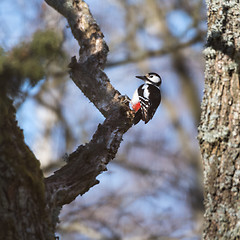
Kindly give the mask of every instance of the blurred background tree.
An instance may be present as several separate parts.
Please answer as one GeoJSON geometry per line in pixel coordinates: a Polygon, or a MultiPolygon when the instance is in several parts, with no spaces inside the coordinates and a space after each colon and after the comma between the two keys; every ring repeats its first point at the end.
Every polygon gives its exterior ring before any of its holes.
{"type": "MultiPolygon", "coordinates": [[[[204,1],[172,0],[100,1],[87,1],[103,33],[110,48],[106,72],[115,88],[131,97],[136,87],[142,84],[133,76],[152,71],[160,74],[163,80],[162,89],[163,98],[162,103],[153,120],[147,125],[140,123],[125,134],[123,142],[116,158],[108,165],[109,171],[99,177],[100,183],[83,196],[63,208],[58,227],[58,233],[62,239],[200,239],[203,207],[202,203],[201,166],[198,144],[196,138],[200,114],[200,103],[203,85],[203,61],[202,52],[206,26],[206,13],[204,1]]],[[[25,140],[40,161],[42,168],[47,176],[64,164],[64,156],[74,150],[79,145],[89,141],[97,126],[104,118],[71,81],[68,75],[68,65],[71,56],[76,55],[78,47],[68,27],[66,20],[43,2],[35,0],[30,3],[24,0],[15,2],[2,0],[0,4],[0,18],[3,26],[0,31],[0,87],[2,92],[7,88],[15,103],[19,124],[24,130],[25,140]],[[71,104],[78,101],[79,105],[71,104]]]]}

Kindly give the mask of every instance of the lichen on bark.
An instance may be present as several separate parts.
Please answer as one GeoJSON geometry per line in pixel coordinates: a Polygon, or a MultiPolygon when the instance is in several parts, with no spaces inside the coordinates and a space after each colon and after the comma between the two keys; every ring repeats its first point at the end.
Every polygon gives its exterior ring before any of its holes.
{"type": "Polygon", "coordinates": [[[203,239],[240,239],[240,220],[239,215],[240,203],[239,194],[240,188],[239,181],[235,179],[240,169],[240,84],[239,80],[240,52],[240,43],[239,20],[240,6],[238,1],[207,1],[208,11],[208,31],[206,48],[204,52],[206,61],[204,94],[201,107],[202,108],[201,121],[199,127],[199,140],[204,169],[205,205],[206,211],[204,217],[204,226],[203,239]]]}

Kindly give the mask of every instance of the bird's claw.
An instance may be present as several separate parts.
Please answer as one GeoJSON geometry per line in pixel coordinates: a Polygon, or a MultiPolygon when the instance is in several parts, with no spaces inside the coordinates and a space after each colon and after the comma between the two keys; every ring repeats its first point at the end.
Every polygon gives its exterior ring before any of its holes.
{"type": "Polygon", "coordinates": [[[124,104],[128,104],[132,101],[130,99],[127,95],[119,95],[118,97],[120,101],[124,104]]]}

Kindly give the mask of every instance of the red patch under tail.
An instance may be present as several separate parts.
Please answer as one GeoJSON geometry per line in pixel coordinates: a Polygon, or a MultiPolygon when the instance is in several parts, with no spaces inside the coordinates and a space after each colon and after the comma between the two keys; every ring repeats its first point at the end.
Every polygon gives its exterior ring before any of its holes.
{"type": "Polygon", "coordinates": [[[133,110],[136,112],[140,109],[141,105],[139,101],[138,103],[132,106],[133,110]]]}

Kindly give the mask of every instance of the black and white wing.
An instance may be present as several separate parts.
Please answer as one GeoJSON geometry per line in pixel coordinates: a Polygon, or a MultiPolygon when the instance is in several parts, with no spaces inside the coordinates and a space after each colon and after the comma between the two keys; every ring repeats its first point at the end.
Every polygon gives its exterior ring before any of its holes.
{"type": "Polygon", "coordinates": [[[141,86],[140,86],[138,90],[139,98],[141,106],[141,111],[142,119],[145,123],[145,124],[150,120],[151,120],[156,111],[156,110],[159,105],[161,101],[161,96],[159,88],[156,87],[151,84],[145,84],[141,86]]]}

